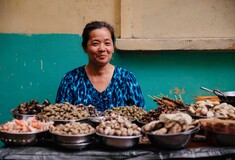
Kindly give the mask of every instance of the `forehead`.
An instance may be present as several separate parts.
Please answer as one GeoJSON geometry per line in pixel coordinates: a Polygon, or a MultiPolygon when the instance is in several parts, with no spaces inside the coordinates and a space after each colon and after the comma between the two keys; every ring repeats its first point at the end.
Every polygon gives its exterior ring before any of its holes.
{"type": "Polygon", "coordinates": [[[110,32],[107,28],[103,27],[101,28],[92,30],[89,35],[89,39],[91,40],[92,39],[101,39],[99,38],[106,39],[111,39],[112,37],[110,32]]]}

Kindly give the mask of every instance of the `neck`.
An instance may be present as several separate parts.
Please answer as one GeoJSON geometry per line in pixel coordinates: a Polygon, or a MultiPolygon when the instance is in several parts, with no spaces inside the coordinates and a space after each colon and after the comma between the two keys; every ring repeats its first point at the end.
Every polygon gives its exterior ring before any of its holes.
{"type": "Polygon", "coordinates": [[[108,64],[104,66],[95,66],[91,64],[89,64],[85,66],[86,72],[91,75],[96,76],[102,75],[110,72],[110,68],[114,67],[110,64],[108,64]]]}

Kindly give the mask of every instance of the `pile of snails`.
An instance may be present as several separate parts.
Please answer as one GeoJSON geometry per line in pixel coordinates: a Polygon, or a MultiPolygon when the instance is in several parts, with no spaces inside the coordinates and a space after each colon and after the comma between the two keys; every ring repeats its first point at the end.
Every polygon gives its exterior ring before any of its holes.
{"type": "Polygon", "coordinates": [[[45,99],[43,103],[39,103],[39,101],[35,99],[31,99],[29,103],[28,102],[24,102],[20,103],[15,109],[14,108],[12,112],[16,114],[22,114],[31,115],[40,113],[43,109],[45,107],[50,105],[51,104],[49,100],[47,99],[45,99]]]}
{"type": "Polygon", "coordinates": [[[114,113],[116,113],[122,116],[129,117],[133,117],[135,119],[139,119],[143,116],[147,114],[147,111],[144,110],[140,107],[138,107],[134,105],[132,106],[120,106],[116,108],[113,108],[109,110],[106,110],[104,113],[104,115],[110,115],[114,113]]]}
{"type": "Polygon", "coordinates": [[[88,112],[87,111],[84,106],[79,106],[73,105],[67,102],[66,102],[62,104],[55,103],[57,104],[52,104],[44,108],[40,114],[41,118],[43,119],[56,120],[75,120],[82,119],[86,118],[90,116],[88,112]]]}

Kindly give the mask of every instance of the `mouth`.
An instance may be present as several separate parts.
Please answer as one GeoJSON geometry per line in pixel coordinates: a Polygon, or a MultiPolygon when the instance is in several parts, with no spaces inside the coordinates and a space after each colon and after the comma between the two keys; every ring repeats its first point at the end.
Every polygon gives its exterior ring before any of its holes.
{"type": "Polygon", "coordinates": [[[107,57],[106,55],[102,55],[98,56],[98,58],[103,59],[107,57]]]}

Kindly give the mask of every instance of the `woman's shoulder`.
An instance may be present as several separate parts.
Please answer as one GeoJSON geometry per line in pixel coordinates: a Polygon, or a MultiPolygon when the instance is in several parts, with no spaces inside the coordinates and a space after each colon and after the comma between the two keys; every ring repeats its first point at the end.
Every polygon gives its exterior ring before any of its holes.
{"type": "Polygon", "coordinates": [[[126,69],[119,66],[115,66],[115,69],[117,73],[122,74],[129,73],[127,74],[132,73],[126,69]]]}
{"type": "Polygon", "coordinates": [[[64,76],[64,78],[75,77],[79,77],[84,76],[85,72],[85,70],[84,66],[80,66],[80,67],[75,68],[67,72],[64,76]]]}
{"type": "Polygon", "coordinates": [[[135,78],[134,74],[130,71],[127,70],[127,69],[117,66],[115,66],[116,74],[117,75],[124,77],[128,79],[129,78],[135,78]]]}

